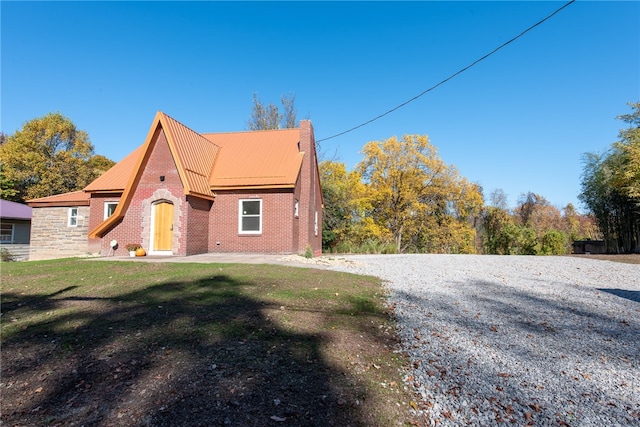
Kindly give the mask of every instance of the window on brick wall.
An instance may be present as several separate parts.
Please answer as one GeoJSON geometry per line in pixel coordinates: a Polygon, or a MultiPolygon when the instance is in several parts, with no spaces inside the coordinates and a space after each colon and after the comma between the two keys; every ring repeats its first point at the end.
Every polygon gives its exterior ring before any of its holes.
{"type": "Polygon", "coordinates": [[[298,218],[299,216],[299,201],[297,200],[295,200],[294,207],[294,217],[298,218]]]}
{"type": "Polygon", "coordinates": [[[106,219],[114,213],[117,206],[118,202],[105,202],[104,205],[104,219],[106,219]]]}
{"type": "Polygon", "coordinates": [[[260,234],[262,231],[262,199],[241,199],[239,202],[239,234],[260,234]]]}
{"type": "Polygon", "coordinates": [[[69,208],[68,215],[68,226],[71,227],[76,227],[78,224],[78,208],[69,208]]]}
{"type": "Polygon", "coordinates": [[[317,236],[318,234],[319,227],[318,226],[318,213],[319,212],[315,211],[314,222],[314,236],[317,236]]]}

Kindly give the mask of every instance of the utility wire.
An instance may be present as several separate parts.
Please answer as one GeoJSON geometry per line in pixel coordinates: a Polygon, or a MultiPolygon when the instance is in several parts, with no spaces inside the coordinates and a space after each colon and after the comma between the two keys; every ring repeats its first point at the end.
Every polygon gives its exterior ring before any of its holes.
{"type": "Polygon", "coordinates": [[[471,68],[521,37],[527,33],[551,18],[574,2],[576,0],[571,0],[541,20],[526,29],[519,34],[463,68],[436,84],[410,99],[387,111],[369,120],[349,129],[325,138],[317,140],[316,142],[320,142],[335,138],[365,126],[399,109],[421,97],[471,68]]]}

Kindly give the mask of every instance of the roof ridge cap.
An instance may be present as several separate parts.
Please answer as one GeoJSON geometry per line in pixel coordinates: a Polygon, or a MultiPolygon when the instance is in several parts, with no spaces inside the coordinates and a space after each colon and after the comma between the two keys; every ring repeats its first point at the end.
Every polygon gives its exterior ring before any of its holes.
{"type": "Polygon", "coordinates": [[[208,142],[217,146],[213,141],[211,141],[204,137],[202,133],[196,131],[190,127],[181,122],[169,115],[161,111],[157,112],[163,115],[167,118],[191,132],[197,135],[208,142]]]}
{"type": "Polygon", "coordinates": [[[203,132],[202,135],[206,135],[227,134],[231,134],[262,133],[269,132],[292,131],[299,131],[301,127],[297,127],[293,128],[271,129],[248,130],[238,131],[232,131],[210,132],[203,132]]]}
{"type": "MultiPolygon", "coordinates": [[[[48,198],[56,197],[64,195],[68,195],[78,193],[86,193],[83,188],[80,190],[76,190],[64,192],[63,193],[53,194],[48,196],[44,196],[36,198],[30,199],[26,199],[25,202],[30,202],[48,198]]],[[[3,201],[7,201],[9,200],[3,199],[3,201]]],[[[18,202],[14,202],[12,203],[16,203],[18,202]]]]}

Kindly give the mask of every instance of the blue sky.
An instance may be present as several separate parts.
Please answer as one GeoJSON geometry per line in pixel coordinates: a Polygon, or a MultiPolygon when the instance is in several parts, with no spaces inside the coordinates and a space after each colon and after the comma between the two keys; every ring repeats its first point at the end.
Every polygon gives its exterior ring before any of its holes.
{"type": "MultiPolygon", "coordinates": [[[[118,161],[143,142],[156,111],[161,110],[198,132],[245,131],[255,91],[265,103],[279,103],[281,94],[295,93],[298,119],[311,118],[319,141],[360,124],[412,98],[486,54],[553,12],[566,2],[282,2],[1,2],[1,130],[10,135],[29,120],[57,110],[88,132],[97,153],[118,161]]],[[[537,192],[559,207],[578,201],[582,153],[606,151],[624,125],[614,117],[630,112],[627,103],[640,101],[640,2],[598,2],[578,0],[538,27],[465,72],[395,112],[355,131],[319,143],[323,156],[344,162],[350,170],[361,160],[363,144],[405,134],[427,134],[445,162],[456,166],[462,176],[483,186],[486,198],[496,187],[505,190],[513,206],[521,192],[537,192]]]]}

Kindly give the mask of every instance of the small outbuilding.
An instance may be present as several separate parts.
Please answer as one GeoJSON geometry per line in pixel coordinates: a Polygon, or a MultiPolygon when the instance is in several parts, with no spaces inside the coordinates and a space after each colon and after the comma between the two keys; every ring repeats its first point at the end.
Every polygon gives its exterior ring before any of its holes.
{"type": "Polygon", "coordinates": [[[605,242],[600,240],[582,240],[580,241],[574,241],[572,245],[574,254],[602,254],[606,253],[606,249],[605,242]]]}
{"type": "Polygon", "coordinates": [[[0,246],[17,259],[24,259],[28,258],[31,229],[32,215],[32,208],[27,205],[10,201],[0,199],[0,246]]]}
{"type": "Polygon", "coordinates": [[[0,243],[5,244],[29,244],[31,227],[32,213],[32,208],[27,205],[5,200],[0,200],[0,243]]]}

